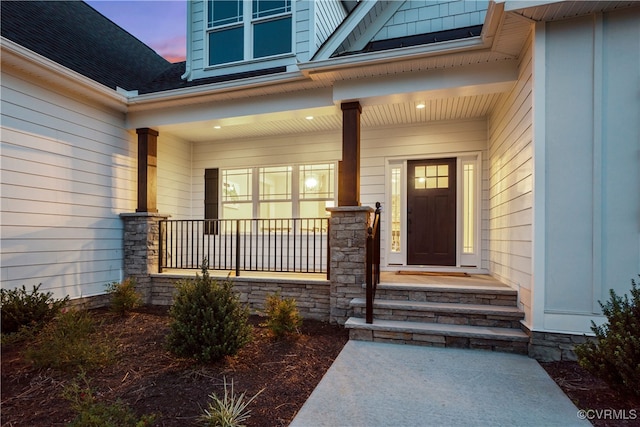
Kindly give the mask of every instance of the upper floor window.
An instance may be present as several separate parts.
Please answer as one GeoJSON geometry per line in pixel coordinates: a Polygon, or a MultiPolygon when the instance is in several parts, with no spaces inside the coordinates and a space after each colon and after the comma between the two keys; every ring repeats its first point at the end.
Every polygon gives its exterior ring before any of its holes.
{"type": "Polygon", "coordinates": [[[207,34],[209,46],[209,58],[208,62],[210,66],[276,55],[291,52],[292,48],[292,15],[291,0],[254,0],[250,1],[236,0],[209,0],[207,16],[207,34]]]}

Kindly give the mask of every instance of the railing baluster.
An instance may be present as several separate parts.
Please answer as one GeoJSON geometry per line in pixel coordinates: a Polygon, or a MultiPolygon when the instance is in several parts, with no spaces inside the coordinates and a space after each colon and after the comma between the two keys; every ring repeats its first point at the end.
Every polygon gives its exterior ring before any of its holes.
{"type": "Polygon", "coordinates": [[[271,219],[195,220],[164,220],[160,222],[159,269],[199,269],[205,257],[209,262],[210,269],[235,270],[236,275],[240,275],[241,270],[252,271],[294,272],[308,273],[329,272],[329,243],[324,249],[324,238],[328,243],[329,223],[328,218],[275,218],[271,219]]]}

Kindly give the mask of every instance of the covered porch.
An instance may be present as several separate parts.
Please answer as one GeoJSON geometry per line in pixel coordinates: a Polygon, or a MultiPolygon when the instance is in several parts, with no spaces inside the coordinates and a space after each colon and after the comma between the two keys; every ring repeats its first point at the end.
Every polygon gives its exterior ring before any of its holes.
{"type": "MultiPolygon", "coordinates": [[[[128,115],[130,127],[137,129],[139,150],[137,215],[152,217],[158,232],[155,264],[147,273],[155,275],[183,267],[180,262],[168,263],[180,250],[174,245],[172,250],[161,225],[172,221],[295,220],[312,217],[327,222],[328,226],[310,227],[318,230],[317,251],[308,257],[317,270],[277,269],[269,274],[328,275],[331,288],[348,287],[346,294],[336,294],[339,310],[331,315],[344,321],[349,314],[350,292],[361,293],[364,280],[364,241],[373,205],[382,202],[380,267],[382,271],[454,272],[487,275],[519,292],[519,304],[526,312],[530,306],[531,265],[532,159],[531,104],[531,24],[516,16],[502,13],[502,6],[493,4],[481,36],[434,45],[413,46],[399,55],[393,50],[349,58],[336,57],[300,64],[299,69],[279,75],[257,76],[244,81],[200,87],[197,99],[192,96],[193,88],[133,96],[128,115]],[[334,221],[343,221],[342,228],[354,233],[342,247],[333,242],[334,221]],[[438,206],[439,194],[425,200],[418,193],[424,190],[443,190],[445,183],[450,192],[442,210],[438,206]],[[323,191],[307,191],[307,178],[322,173],[323,191]],[[348,260],[357,251],[357,261],[334,268],[332,263],[348,260]]],[[[214,230],[197,229],[198,238],[213,240],[222,235],[214,230]]],[[[228,268],[222,264],[221,271],[233,270],[235,275],[252,277],[252,268],[228,268]]],[[[189,257],[190,268],[197,269],[202,257],[195,249],[189,257]]],[[[276,240],[283,238],[283,225],[256,227],[276,230],[276,240]]],[[[278,249],[269,256],[280,262],[290,256],[278,249]]],[[[224,245],[238,247],[243,244],[235,240],[224,245]]]]}

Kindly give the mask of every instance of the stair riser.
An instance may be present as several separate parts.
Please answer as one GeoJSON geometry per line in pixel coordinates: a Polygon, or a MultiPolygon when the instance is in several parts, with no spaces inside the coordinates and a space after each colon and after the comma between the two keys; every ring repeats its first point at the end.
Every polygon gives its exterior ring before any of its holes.
{"type": "Polygon", "coordinates": [[[429,302],[452,303],[475,304],[517,307],[517,296],[514,294],[497,294],[444,292],[434,291],[415,291],[378,289],[376,293],[376,299],[382,299],[406,301],[429,302]]]}
{"type": "MultiPolygon", "coordinates": [[[[512,316],[503,316],[488,314],[441,313],[437,313],[425,311],[384,309],[374,308],[374,319],[387,320],[407,321],[431,323],[449,324],[475,326],[510,328],[520,329],[520,324],[521,316],[516,317],[512,316]]],[[[365,318],[365,307],[353,307],[353,317],[365,318]]]]}
{"type": "Polygon", "coordinates": [[[428,346],[453,348],[480,349],[520,354],[528,354],[528,342],[467,337],[449,336],[434,334],[425,334],[406,332],[397,332],[376,330],[350,329],[350,339],[363,341],[367,341],[428,346]]]}

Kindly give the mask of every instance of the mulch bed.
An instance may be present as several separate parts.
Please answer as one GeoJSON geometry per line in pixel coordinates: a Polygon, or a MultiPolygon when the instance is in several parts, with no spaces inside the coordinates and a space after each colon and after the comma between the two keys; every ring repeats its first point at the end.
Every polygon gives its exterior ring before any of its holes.
{"type": "MultiPolygon", "coordinates": [[[[194,425],[210,400],[208,396],[212,393],[222,396],[224,392],[223,381],[233,382],[235,394],[245,393],[246,399],[265,389],[250,405],[251,414],[247,426],[285,426],[289,424],[348,340],[348,332],[343,328],[319,321],[305,320],[298,336],[281,340],[274,340],[265,328],[258,326],[262,319],[253,315],[250,320],[254,326],[254,339],[236,355],[213,364],[198,364],[190,360],[175,357],[165,349],[165,340],[169,330],[166,310],[155,308],[137,310],[125,317],[116,316],[104,310],[93,311],[117,346],[117,362],[107,367],[87,374],[101,401],[112,403],[119,399],[140,415],[153,413],[159,415],[156,426],[179,426],[194,425]]],[[[75,416],[61,395],[63,387],[75,379],[77,373],[35,369],[23,360],[22,347],[2,347],[1,385],[2,426],[62,426],[70,422],[75,416]]]]}
{"type": "MultiPolygon", "coordinates": [[[[158,415],[156,426],[193,426],[209,402],[209,394],[215,393],[222,397],[224,378],[229,383],[233,380],[235,393],[244,393],[247,399],[265,389],[250,405],[251,413],[247,426],[287,426],[299,410],[348,340],[348,332],[344,328],[313,320],[304,320],[300,335],[284,340],[274,340],[260,324],[262,319],[253,315],[250,320],[254,327],[254,340],[236,355],[213,364],[198,364],[190,360],[176,357],[165,349],[169,321],[165,308],[143,308],[121,318],[105,310],[92,311],[117,348],[117,362],[107,367],[89,372],[87,376],[101,401],[112,403],[119,399],[140,415],[153,413],[158,415]]],[[[61,395],[62,389],[77,377],[77,373],[35,369],[24,360],[22,346],[3,345],[1,367],[1,396],[2,426],[64,426],[75,417],[68,402],[61,395]]],[[[579,409],[590,410],[590,421],[595,427],[640,426],[640,400],[622,396],[609,388],[606,383],[594,377],[575,362],[552,362],[541,364],[579,409]]]]}
{"type": "Polygon", "coordinates": [[[576,362],[565,361],[561,362],[540,363],[550,376],[581,411],[580,416],[585,417],[595,426],[599,427],[640,426],[640,399],[623,395],[611,389],[607,383],[591,374],[576,362]]]}

